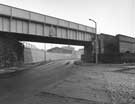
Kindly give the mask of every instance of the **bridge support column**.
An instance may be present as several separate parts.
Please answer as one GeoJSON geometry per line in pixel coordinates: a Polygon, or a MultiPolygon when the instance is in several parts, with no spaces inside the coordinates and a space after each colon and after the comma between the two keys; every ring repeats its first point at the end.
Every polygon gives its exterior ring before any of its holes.
{"type": "Polygon", "coordinates": [[[23,44],[13,38],[9,37],[8,35],[4,35],[0,34],[0,68],[3,67],[10,67],[19,65],[23,64],[24,58],[24,54],[23,56],[24,51],[24,47],[23,44]]]}
{"type": "Polygon", "coordinates": [[[92,53],[94,52],[92,52],[94,48],[93,47],[91,43],[89,44],[84,46],[84,53],[81,57],[81,60],[84,62],[89,63],[93,63],[94,61],[94,55],[92,53]]]}

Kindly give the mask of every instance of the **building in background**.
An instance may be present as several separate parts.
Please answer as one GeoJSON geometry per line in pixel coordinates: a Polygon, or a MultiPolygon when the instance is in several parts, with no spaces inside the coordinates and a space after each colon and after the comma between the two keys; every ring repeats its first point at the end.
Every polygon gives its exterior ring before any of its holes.
{"type": "Polygon", "coordinates": [[[70,46],[70,45],[66,46],[60,47],[64,49],[71,50],[73,53],[75,50],[75,48],[70,46]]]}
{"type": "Polygon", "coordinates": [[[99,55],[98,53],[99,57],[99,61],[103,63],[120,63],[131,62],[135,62],[135,38],[119,34],[115,35],[117,36],[113,36],[106,34],[100,34],[98,37],[99,49],[98,51],[99,55]]]}
{"type": "Polygon", "coordinates": [[[64,48],[54,47],[55,48],[48,49],[47,52],[53,53],[66,54],[72,54],[74,52],[72,50],[64,48]]]}

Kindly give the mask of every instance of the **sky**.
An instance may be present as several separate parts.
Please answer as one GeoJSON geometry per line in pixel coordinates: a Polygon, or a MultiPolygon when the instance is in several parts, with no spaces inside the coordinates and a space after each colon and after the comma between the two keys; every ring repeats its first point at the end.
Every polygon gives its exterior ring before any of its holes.
{"type": "Polygon", "coordinates": [[[91,21],[88,20],[90,19],[94,19],[97,23],[97,32],[100,33],[104,33],[112,35],[121,34],[129,36],[135,37],[135,0],[0,0],[0,3],[16,7],[36,12],[47,15],[52,16],[63,19],[67,20],[94,27],[94,23],[91,21]]]}

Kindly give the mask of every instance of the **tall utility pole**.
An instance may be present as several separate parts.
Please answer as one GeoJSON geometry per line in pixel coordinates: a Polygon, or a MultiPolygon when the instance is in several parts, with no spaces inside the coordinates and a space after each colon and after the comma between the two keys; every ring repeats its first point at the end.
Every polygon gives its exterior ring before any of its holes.
{"type": "Polygon", "coordinates": [[[98,43],[97,30],[97,22],[95,20],[91,19],[88,19],[93,22],[94,22],[95,26],[95,63],[98,64],[98,43]]]}
{"type": "Polygon", "coordinates": [[[44,61],[46,61],[46,43],[44,43],[44,61]]]}

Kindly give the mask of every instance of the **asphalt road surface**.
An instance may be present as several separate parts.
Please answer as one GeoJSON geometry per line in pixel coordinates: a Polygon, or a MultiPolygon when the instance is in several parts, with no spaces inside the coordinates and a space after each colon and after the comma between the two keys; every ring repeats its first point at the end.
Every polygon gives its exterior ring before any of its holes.
{"type": "MultiPolygon", "coordinates": [[[[29,69],[22,71],[14,73],[12,73],[4,77],[0,77],[0,104],[26,104],[30,97],[37,94],[43,88],[49,85],[65,78],[69,75],[71,74],[69,66],[70,67],[72,67],[72,64],[73,60],[62,60],[64,61],[59,61],[48,63],[50,64],[45,64],[40,66],[34,67],[36,68],[29,69]]],[[[32,102],[31,104],[33,104],[32,102]]]]}

